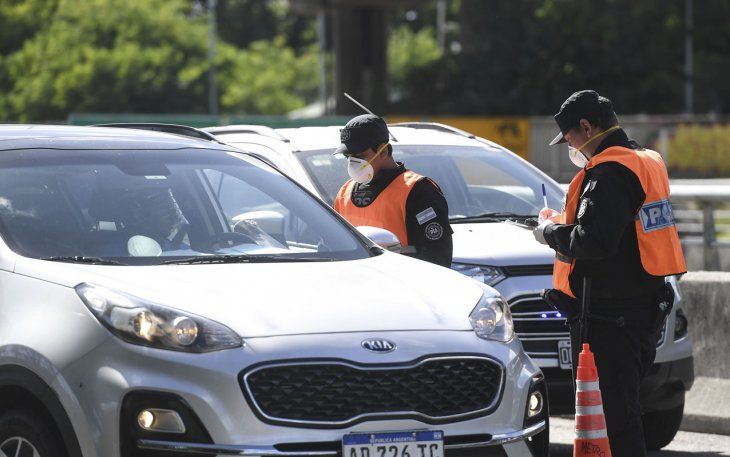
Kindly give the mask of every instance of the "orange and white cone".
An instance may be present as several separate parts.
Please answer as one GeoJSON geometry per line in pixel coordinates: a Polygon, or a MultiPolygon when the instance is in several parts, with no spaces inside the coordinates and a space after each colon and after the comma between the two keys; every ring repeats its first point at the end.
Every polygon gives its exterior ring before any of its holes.
{"type": "Polygon", "coordinates": [[[583,344],[579,359],[576,381],[577,386],[576,393],[576,405],[575,424],[574,457],[611,457],[610,449],[598,380],[598,375],[593,354],[588,344],[583,344]]]}

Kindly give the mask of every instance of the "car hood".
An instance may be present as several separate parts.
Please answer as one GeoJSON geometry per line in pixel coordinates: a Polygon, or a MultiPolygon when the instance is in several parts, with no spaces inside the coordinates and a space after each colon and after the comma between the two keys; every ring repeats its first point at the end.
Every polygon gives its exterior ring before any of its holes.
{"type": "Polygon", "coordinates": [[[475,281],[451,270],[395,254],[387,253],[367,259],[340,262],[221,264],[148,266],[117,266],[83,265],[24,259],[16,264],[15,272],[72,287],[85,282],[107,287],[148,300],[209,318],[228,326],[243,337],[255,337],[299,334],[409,330],[470,330],[469,315],[485,289],[475,281]]]}
{"type": "Polygon", "coordinates": [[[509,222],[482,222],[478,223],[457,223],[451,225],[454,232],[453,237],[453,261],[483,265],[500,266],[535,265],[552,264],[554,257],[554,251],[547,246],[540,244],[535,240],[531,230],[509,222]]]}

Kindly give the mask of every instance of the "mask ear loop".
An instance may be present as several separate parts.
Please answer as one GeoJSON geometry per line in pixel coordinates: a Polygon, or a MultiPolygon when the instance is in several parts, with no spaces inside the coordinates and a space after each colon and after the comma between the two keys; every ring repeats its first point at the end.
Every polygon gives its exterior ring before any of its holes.
{"type": "Polygon", "coordinates": [[[379,155],[388,145],[390,143],[384,143],[376,152],[376,153],[371,159],[360,166],[360,171],[364,170],[366,166],[371,165],[372,161],[374,161],[379,155]]]}
{"type": "Polygon", "coordinates": [[[601,137],[619,128],[621,127],[617,125],[616,125],[591,138],[579,147],[575,149],[582,153],[582,148],[589,144],[596,139],[601,137]]]}

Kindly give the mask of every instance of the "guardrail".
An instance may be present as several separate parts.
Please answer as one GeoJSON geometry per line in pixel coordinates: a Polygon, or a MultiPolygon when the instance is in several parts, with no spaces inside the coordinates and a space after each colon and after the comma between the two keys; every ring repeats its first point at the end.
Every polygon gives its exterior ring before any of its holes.
{"type": "Polygon", "coordinates": [[[702,245],[704,270],[711,271],[716,271],[720,269],[720,245],[730,245],[730,241],[718,241],[718,233],[725,234],[730,234],[730,209],[722,209],[723,206],[730,208],[730,185],[671,185],[671,199],[674,206],[674,213],[683,243],[693,245],[702,245]],[[726,222],[716,223],[718,219],[726,222]]]}

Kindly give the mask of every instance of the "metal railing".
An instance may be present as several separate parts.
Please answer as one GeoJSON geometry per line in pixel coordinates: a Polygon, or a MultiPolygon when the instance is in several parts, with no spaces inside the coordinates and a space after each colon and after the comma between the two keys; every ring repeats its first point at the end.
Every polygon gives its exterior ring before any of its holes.
{"type": "Polygon", "coordinates": [[[693,245],[701,244],[703,249],[703,258],[704,270],[713,271],[719,270],[721,265],[719,248],[721,244],[730,246],[730,241],[718,241],[718,234],[727,234],[730,239],[730,185],[671,185],[671,200],[674,206],[674,212],[678,227],[683,243],[693,245]],[[727,222],[717,222],[718,220],[727,222]]]}

